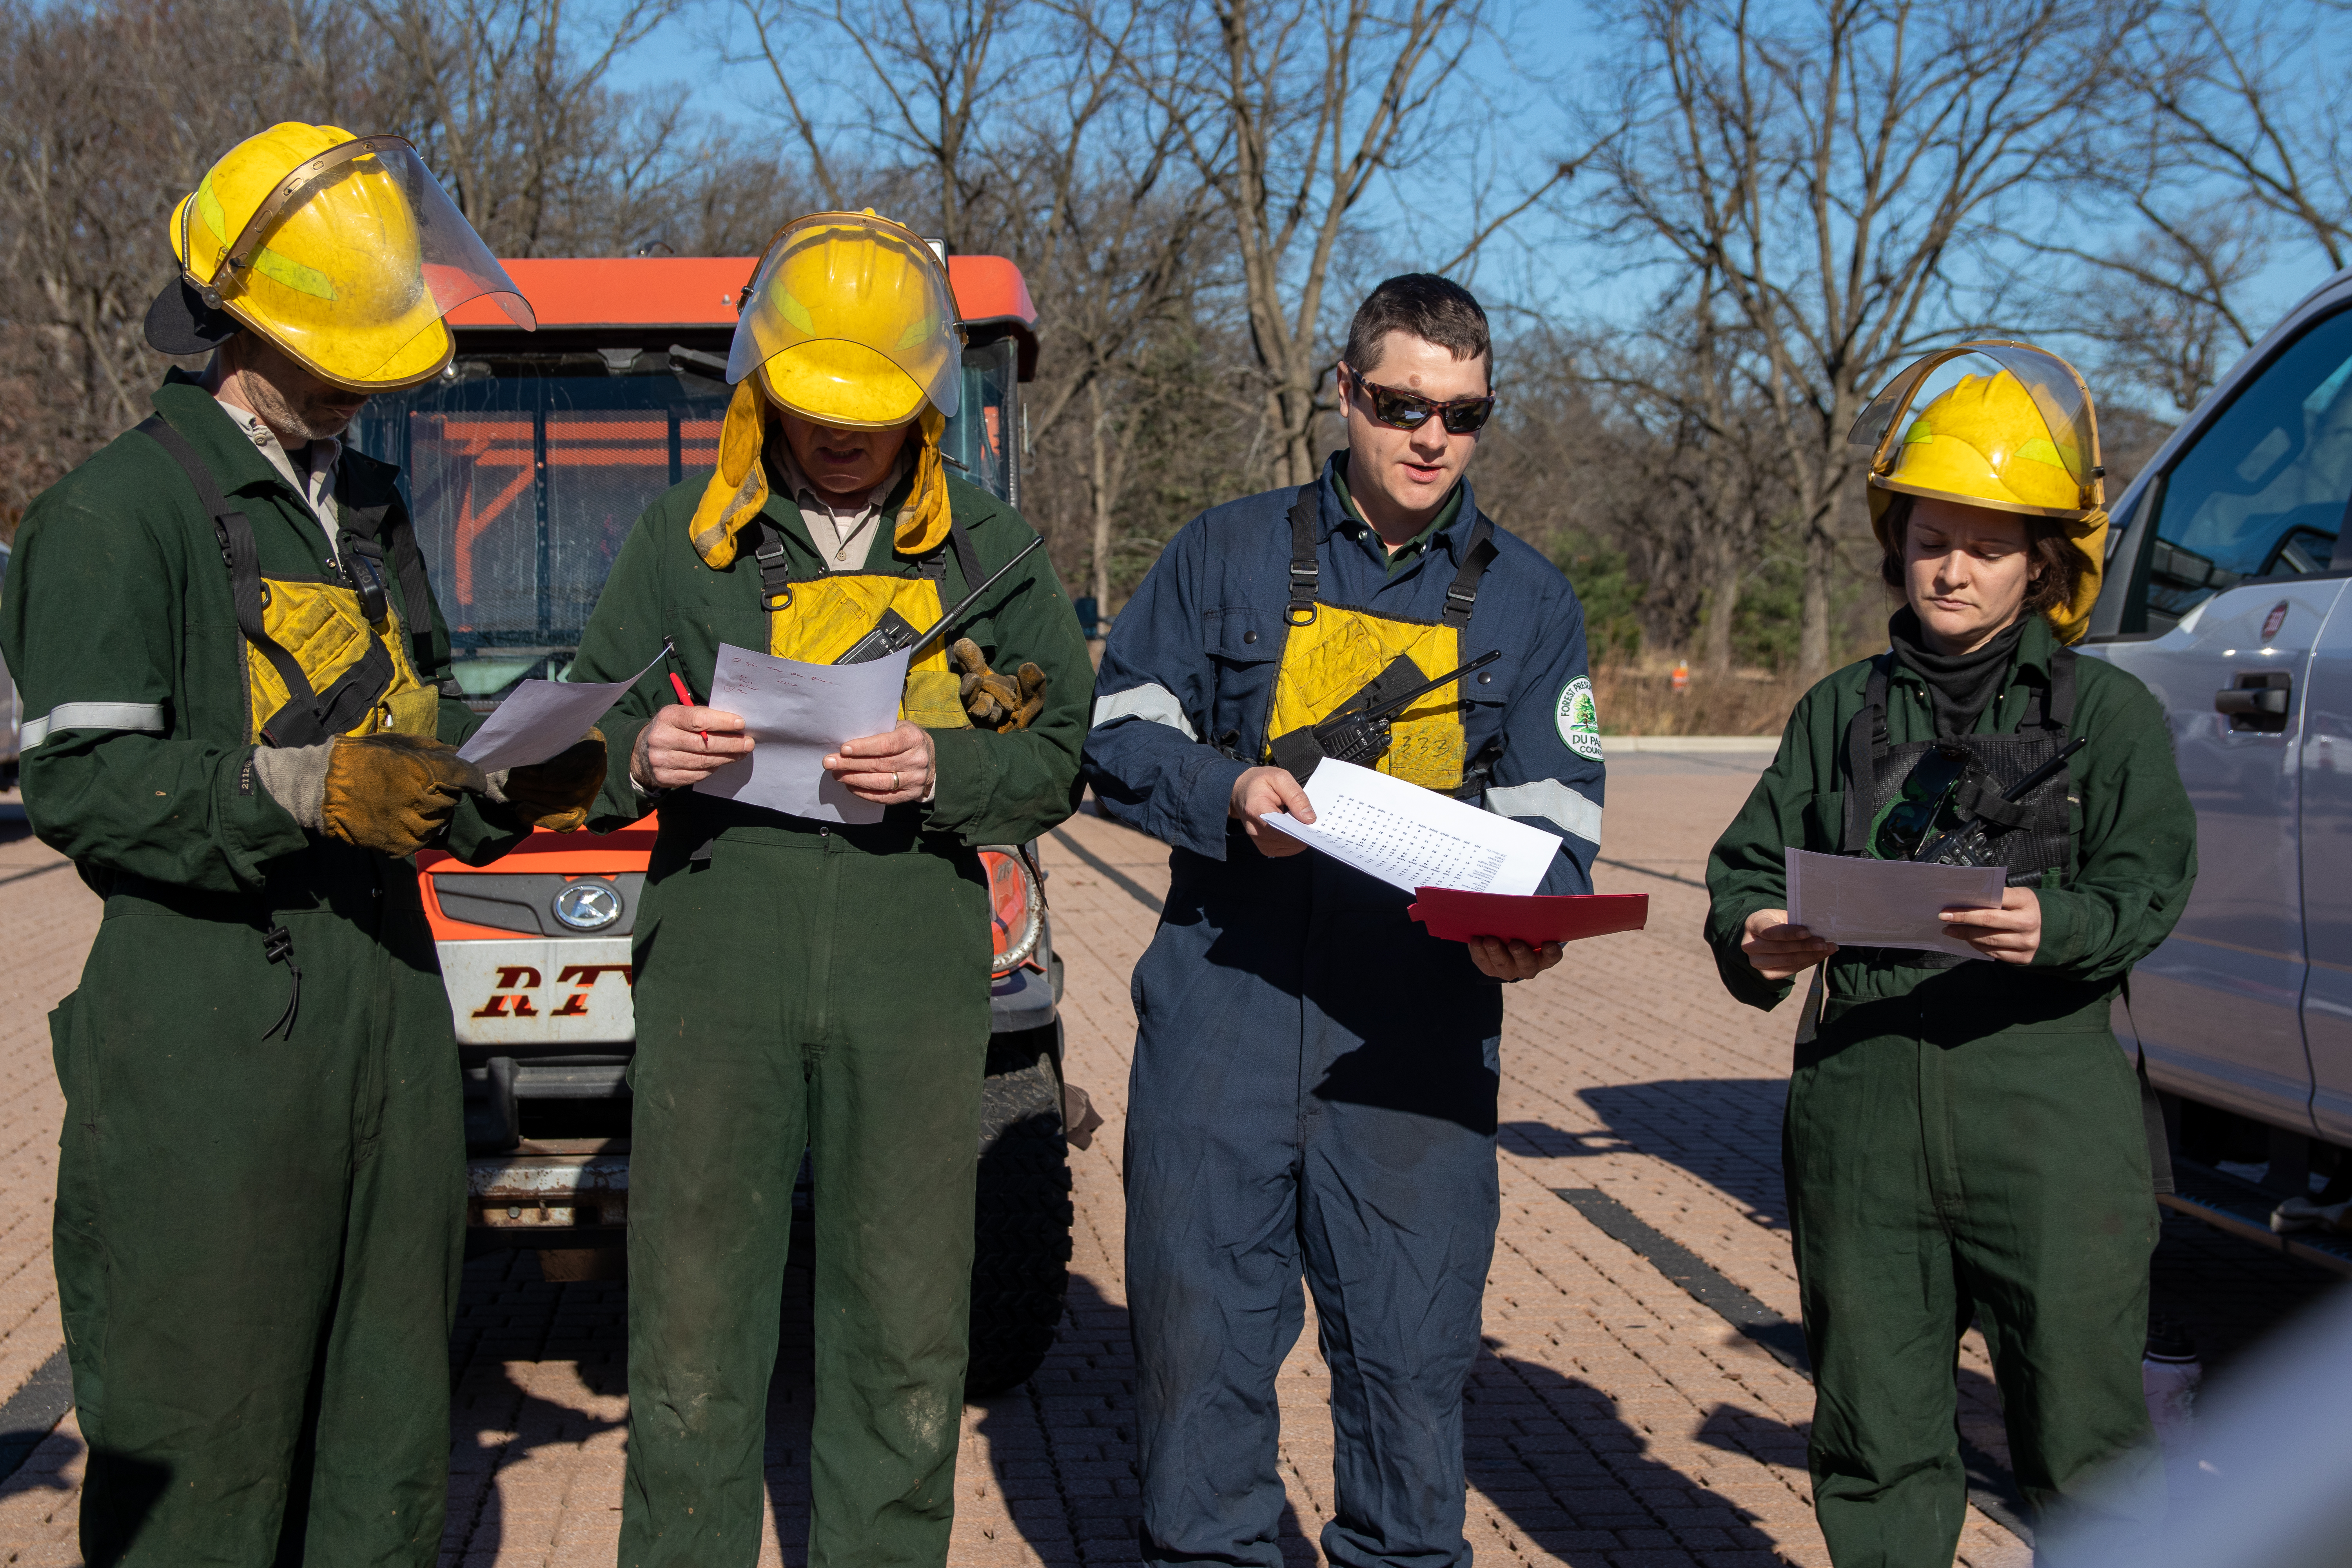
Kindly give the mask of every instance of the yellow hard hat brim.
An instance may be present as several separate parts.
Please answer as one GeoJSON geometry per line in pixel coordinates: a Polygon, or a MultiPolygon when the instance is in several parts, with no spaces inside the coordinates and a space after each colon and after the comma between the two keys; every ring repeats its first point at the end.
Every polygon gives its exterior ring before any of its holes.
{"type": "Polygon", "coordinates": [[[313,374],[338,385],[370,394],[407,389],[436,377],[454,359],[454,338],[442,318],[429,315],[423,322],[403,321],[377,329],[348,330],[332,334],[311,334],[298,346],[234,298],[224,301],[222,308],[313,374]]]}
{"type": "Polygon", "coordinates": [[[784,409],[819,423],[846,428],[888,428],[912,420],[927,402],[922,387],[887,357],[860,344],[838,339],[808,341],[781,353],[763,363],[759,373],[769,395],[784,409]]]}

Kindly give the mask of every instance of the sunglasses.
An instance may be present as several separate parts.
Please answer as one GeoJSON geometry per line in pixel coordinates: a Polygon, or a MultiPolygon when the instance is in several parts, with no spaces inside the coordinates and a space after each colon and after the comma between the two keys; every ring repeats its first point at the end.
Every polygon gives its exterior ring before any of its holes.
{"type": "Polygon", "coordinates": [[[1417,429],[1433,416],[1440,419],[1444,429],[1449,434],[1468,435],[1478,433],[1491,415],[1496,400],[1492,395],[1440,402],[1372,384],[1350,367],[1345,367],[1351,382],[1369,398],[1377,423],[1404,430],[1417,429]]]}

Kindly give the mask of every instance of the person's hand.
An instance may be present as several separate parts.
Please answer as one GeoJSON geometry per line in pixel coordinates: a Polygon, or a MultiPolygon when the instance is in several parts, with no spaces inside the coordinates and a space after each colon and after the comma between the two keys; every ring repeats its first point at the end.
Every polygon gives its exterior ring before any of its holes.
{"type": "Polygon", "coordinates": [[[1229,805],[1229,816],[1244,823],[1245,831],[1260,853],[1268,858],[1287,858],[1306,851],[1307,845],[1265,825],[1261,818],[1269,812],[1283,811],[1305,824],[1313,824],[1316,816],[1303,788],[1286,769],[1276,766],[1263,766],[1247,769],[1234,784],[1229,805]]]}
{"type": "Polygon", "coordinates": [[[712,772],[748,754],[754,746],[740,716],[707,707],[671,704],[658,710],[638,734],[631,757],[631,777],[647,790],[692,786],[712,772]]]}
{"type": "Polygon", "coordinates": [[[912,804],[929,798],[936,770],[936,745],[930,732],[902,719],[892,731],[846,742],[836,752],[823,759],[823,766],[854,794],[865,800],[885,805],[912,804]]]}
{"type": "Polygon", "coordinates": [[[1559,963],[1564,953],[1564,943],[1553,942],[1533,946],[1522,940],[1483,936],[1472,938],[1466,944],[1473,963],[1487,977],[1508,983],[1530,978],[1559,963]]]}
{"type": "Polygon", "coordinates": [[[2008,887],[2000,909],[1948,909],[1939,915],[1950,932],[1989,959],[2017,964],[2029,964],[2038,949],[2042,927],[2042,914],[2037,895],[2029,888],[2008,887]]]}
{"type": "Polygon", "coordinates": [[[1813,936],[1805,927],[1790,925],[1787,910],[1776,909],[1754,911],[1744,923],[1742,948],[1752,966],[1765,978],[1777,981],[1789,978],[1837,952],[1837,944],[1813,936]]]}

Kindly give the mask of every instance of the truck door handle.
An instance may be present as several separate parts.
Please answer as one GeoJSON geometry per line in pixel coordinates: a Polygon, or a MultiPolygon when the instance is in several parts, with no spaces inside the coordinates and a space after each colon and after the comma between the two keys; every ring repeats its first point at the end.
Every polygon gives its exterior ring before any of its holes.
{"type": "Polygon", "coordinates": [[[2283,732],[2286,727],[2292,698],[2292,677],[2284,671],[2241,676],[2236,686],[2215,692],[2214,710],[2229,717],[2232,731],[2283,732]]]}

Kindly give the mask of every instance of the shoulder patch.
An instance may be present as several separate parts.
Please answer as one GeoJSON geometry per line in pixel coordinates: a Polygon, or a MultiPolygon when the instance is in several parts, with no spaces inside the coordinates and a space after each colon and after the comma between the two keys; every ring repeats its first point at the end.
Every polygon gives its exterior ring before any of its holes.
{"type": "Polygon", "coordinates": [[[1560,690],[1556,706],[1556,724],[1563,742],[1578,755],[1591,761],[1601,761],[1602,750],[1599,721],[1592,686],[1589,679],[1579,677],[1567,683],[1560,690]]]}

